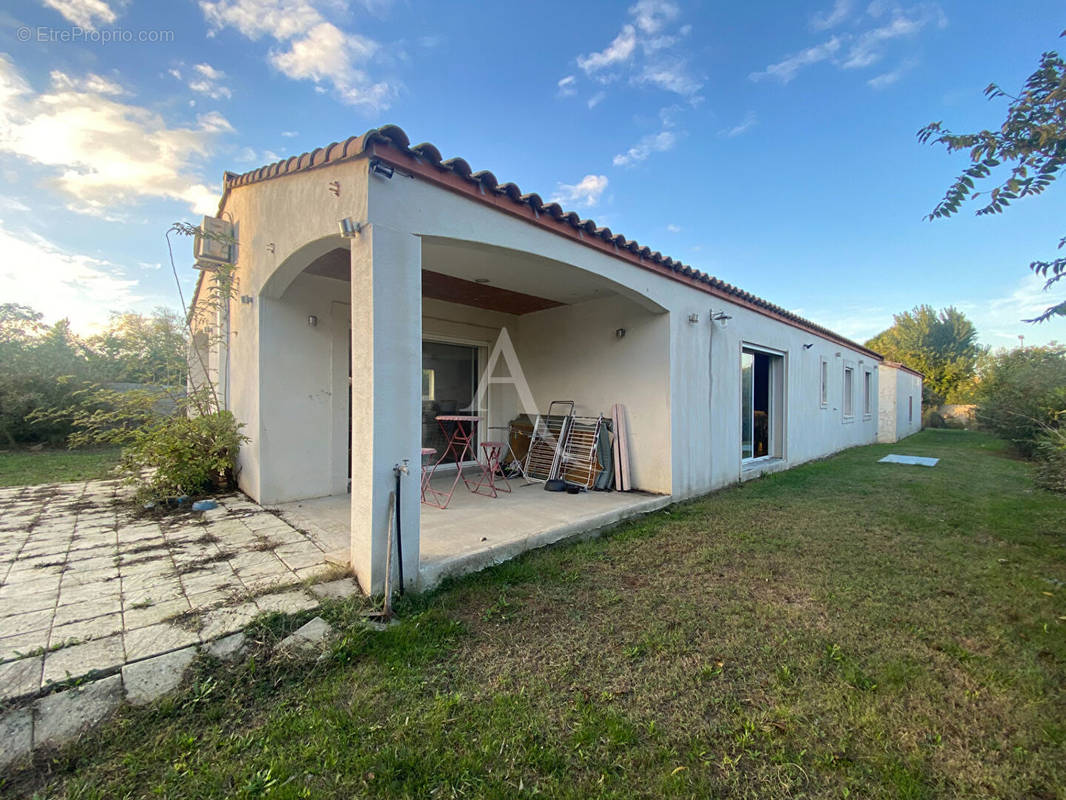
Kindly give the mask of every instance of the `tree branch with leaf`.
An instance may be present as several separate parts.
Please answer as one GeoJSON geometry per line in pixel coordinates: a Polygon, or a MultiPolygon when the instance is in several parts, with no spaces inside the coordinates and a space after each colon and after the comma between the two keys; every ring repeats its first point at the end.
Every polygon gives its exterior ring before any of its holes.
{"type": "MultiPolygon", "coordinates": [[[[983,203],[976,211],[977,215],[999,214],[1015,200],[1041,194],[1053,183],[1066,161],[1066,62],[1054,50],[1042,54],[1039,68],[1028,78],[1019,96],[1010,95],[994,83],[986,87],[985,94],[990,100],[1005,98],[1010,101],[1005,120],[998,130],[984,130],[975,133],[957,134],[943,128],[941,122],[929,123],[916,134],[920,142],[944,145],[949,152],[968,151],[971,165],[959,175],[927,218],[933,220],[955,215],[966,201],[980,199],[983,203]],[[1010,164],[1008,175],[989,191],[977,191],[979,183],[991,179],[995,169],[1010,164]]],[[[1032,271],[1043,278],[1045,292],[1066,275],[1066,258],[1061,257],[1050,260],[1035,260],[1028,265],[1032,271]]],[[[1050,306],[1038,316],[1025,322],[1042,322],[1056,316],[1066,316],[1066,300],[1050,306]]],[[[1066,246],[1065,236],[1058,243],[1059,250],[1066,246]]]]}

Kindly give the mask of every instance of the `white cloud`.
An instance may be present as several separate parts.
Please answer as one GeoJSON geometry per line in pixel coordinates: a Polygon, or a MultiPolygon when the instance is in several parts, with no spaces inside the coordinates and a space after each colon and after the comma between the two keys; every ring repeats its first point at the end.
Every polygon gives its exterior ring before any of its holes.
{"type": "MultiPolygon", "coordinates": [[[[858,34],[843,33],[833,36],[827,41],[806,49],[749,76],[754,82],[771,77],[786,85],[805,67],[827,60],[842,69],[863,69],[880,61],[893,40],[915,36],[931,24],[943,28],[948,22],[939,5],[924,3],[905,9],[884,0],[873,0],[867,8],[866,16],[880,23],[858,34]],[[846,44],[847,54],[840,52],[846,44]]],[[[832,27],[842,21],[849,14],[850,4],[844,0],[837,0],[831,12],[812,21],[812,27],[819,29],[832,27]]],[[[910,66],[892,72],[887,72],[867,81],[873,89],[883,88],[895,82],[910,66]]]]}
{"type": "Polygon", "coordinates": [[[278,154],[271,150],[267,149],[260,152],[251,147],[243,147],[234,155],[234,160],[239,163],[246,164],[259,164],[263,165],[277,161],[281,158],[278,154]]]}
{"type": "MultiPolygon", "coordinates": [[[[1042,291],[1043,280],[1029,273],[1016,282],[999,287],[1000,292],[989,297],[960,298],[958,293],[925,299],[935,308],[953,306],[964,313],[975,325],[980,343],[997,347],[1018,345],[1018,335],[1024,336],[1027,345],[1038,345],[1063,339],[1063,325],[1054,323],[1037,325],[1022,321],[1035,317],[1063,295],[1042,291]]],[[[893,322],[893,314],[909,309],[915,303],[907,301],[894,308],[885,306],[847,306],[812,310],[794,309],[795,313],[805,316],[854,341],[863,342],[891,326],[893,322]]]]}
{"type": "Polygon", "coordinates": [[[636,47],[636,33],[633,26],[627,24],[609,45],[604,50],[592,53],[586,56],[578,56],[577,64],[586,74],[591,75],[604,69],[627,61],[634,54],[636,47]]]}
{"type": "Polygon", "coordinates": [[[89,30],[95,30],[97,23],[113,24],[117,18],[116,12],[103,0],[43,0],[45,5],[57,11],[73,25],[89,30]]]}
{"type": "MultiPolygon", "coordinates": [[[[698,102],[702,81],[691,73],[688,56],[679,50],[679,45],[692,31],[691,25],[684,25],[668,33],[667,27],[675,23],[680,13],[678,6],[670,0],[639,0],[627,10],[632,21],[624,23],[615,38],[602,50],[578,56],[576,62],[586,76],[604,84],[626,77],[631,85],[656,88],[681,95],[694,103],[698,102]]],[[[560,82],[560,96],[569,96],[576,87],[574,81],[568,81],[565,94],[560,82]]]]}
{"type": "Polygon", "coordinates": [[[72,78],[62,73],[54,74],[51,90],[38,93],[33,92],[9,60],[0,56],[0,152],[7,152],[54,170],[53,183],[70,199],[69,208],[106,217],[109,209],[149,197],[183,201],[198,213],[212,211],[217,202],[217,191],[202,183],[193,165],[208,155],[213,141],[220,134],[233,131],[228,121],[216,112],[199,117],[194,127],[169,127],[159,115],[143,107],[120,102],[112,95],[90,89],[94,81],[72,78]]]}
{"type": "Polygon", "coordinates": [[[300,135],[298,131],[282,131],[280,136],[287,138],[294,138],[300,135]]]}
{"type": "Polygon", "coordinates": [[[646,65],[639,75],[635,79],[636,84],[651,85],[672,92],[693,100],[697,100],[699,91],[703,84],[689,73],[687,62],[681,59],[668,59],[646,65]]]}
{"type": "Polygon", "coordinates": [[[189,89],[214,99],[224,98],[228,99],[232,97],[232,92],[223,82],[226,77],[225,73],[206,63],[200,63],[193,66],[193,74],[188,84],[189,89]]]}
{"type": "Polygon", "coordinates": [[[125,90],[116,82],[94,73],[89,73],[81,78],[74,78],[58,70],[54,70],[49,74],[54,89],[61,90],[92,93],[115,96],[126,94],[125,90]]]}
{"type": "Polygon", "coordinates": [[[668,151],[674,147],[677,141],[677,136],[673,131],[665,130],[658,133],[644,136],[639,142],[624,153],[614,156],[612,163],[616,166],[629,166],[646,160],[652,153],[668,151]]]}
{"type": "Polygon", "coordinates": [[[851,47],[842,66],[846,69],[863,68],[875,63],[883,56],[883,45],[893,39],[918,33],[925,25],[929,18],[912,18],[900,15],[887,24],[863,33],[851,47]]]}
{"type": "Polygon", "coordinates": [[[18,199],[2,195],[0,195],[0,211],[18,213],[25,213],[31,211],[30,207],[18,199]]]}
{"type": "Polygon", "coordinates": [[[1012,285],[1005,286],[1001,295],[992,299],[965,301],[953,304],[975,324],[982,343],[998,346],[1012,346],[1018,343],[1018,335],[1024,336],[1026,345],[1044,344],[1057,339],[1062,342],[1064,336],[1064,326],[1058,321],[1039,324],[1026,323],[1022,320],[1035,318],[1048,307],[1061,300],[1063,295],[1061,284],[1053,286],[1051,291],[1043,291],[1045,280],[1031,273],[1012,285]]]}
{"type": "Polygon", "coordinates": [[[577,206],[592,207],[597,203],[608,185],[608,178],[603,175],[587,174],[575,185],[559,184],[556,195],[552,198],[552,202],[557,202],[565,206],[577,206]]]}
{"type": "Polygon", "coordinates": [[[768,78],[773,78],[785,85],[793,80],[801,69],[830,58],[840,49],[842,42],[840,37],[834,36],[825,42],[807,49],[788,57],[780,62],[769,65],[762,71],[750,73],[749,77],[753,82],[768,78]]]}
{"type": "Polygon", "coordinates": [[[720,131],[720,135],[730,138],[742,135],[754,127],[758,121],[755,112],[748,112],[744,117],[741,122],[731,128],[727,128],[720,131]]]}
{"type": "Polygon", "coordinates": [[[674,224],[669,224],[666,226],[666,230],[671,233],[678,233],[682,230],[681,226],[674,224]]]}
{"type": "Polygon", "coordinates": [[[649,34],[658,33],[665,25],[678,17],[679,10],[677,5],[667,0],[639,0],[636,4],[629,9],[630,13],[633,17],[638,28],[643,32],[649,34]]]}
{"type": "Polygon", "coordinates": [[[851,0],[835,0],[834,4],[831,10],[823,14],[819,13],[812,16],[810,23],[811,28],[815,30],[825,30],[837,26],[847,18],[850,13],[852,4],[851,0]]]}
{"type": "Polygon", "coordinates": [[[908,72],[916,65],[917,61],[913,59],[909,59],[901,64],[895,69],[878,75],[868,80],[867,83],[870,87],[878,90],[886,88],[896,83],[908,72]]]}
{"type": "Polygon", "coordinates": [[[7,301],[30,305],[50,320],[69,317],[74,328],[82,331],[106,322],[110,310],[127,310],[145,300],[137,291],[137,281],[125,277],[117,265],[98,258],[65,250],[36,234],[14,233],[0,225],[0,250],[5,256],[0,263],[0,295],[7,301]]]}
{"type": "Polygon", "coordinates": [[[209,26],[208,35],[213,35],[225,27],[232,27],[251,40],[267,37],[281,46],[270,51],[269,62],[289,79],[314,81],[317,90],[324,90],[323,83],[328,84],[343,102],[375,112],[387,109],[396,91],[395,86],[383,81],[373,81],[361,66],[367,64],[380,49],[378,43],[366,37],[343,30],[328,20],[310,0],[200,0],[200,7],[209,26]]]}
{"type": "Polygon", "coordinates": [[[599,91],[589,98],[587,102],[588,109],[591,109],[600,104],[606,97],[606,91],[599,91]]]}
{"type": "Polygon", "coordinates": [[[557,83],[559,97],[568,97],[573,96],[577,93],[576,82],[576,77],[573,75],[568,75],[561,79],[557,83]]]}

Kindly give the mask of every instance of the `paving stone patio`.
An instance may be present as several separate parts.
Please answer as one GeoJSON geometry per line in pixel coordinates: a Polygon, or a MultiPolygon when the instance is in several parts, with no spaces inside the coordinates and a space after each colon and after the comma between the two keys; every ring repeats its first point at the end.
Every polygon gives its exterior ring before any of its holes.
{"type": "Polygon", "coordinates": [[[237,493],[220,499],[220,508],[205,512],[143,513],[129,502],[129,490],[114,480],[0,489],[0,702],[38,694],[53,684],[97,672],[114,673],[124,665],[207,642],[239,630],[264,610],[292,613],[317,606],[319,600],[308,584],[339,577],[343,570],[326,559],[326,545],[237,493]]]}

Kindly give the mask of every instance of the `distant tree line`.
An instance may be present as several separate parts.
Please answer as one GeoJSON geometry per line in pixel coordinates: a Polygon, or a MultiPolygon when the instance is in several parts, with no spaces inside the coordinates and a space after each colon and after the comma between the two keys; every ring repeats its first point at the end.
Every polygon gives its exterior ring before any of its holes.
{"type": "Polygon", "coordinates": [[[42,443],[64,444],[72,430],[69,417],[52,412],[75,406],[86,391],[101,385],[121,383],[184,387],[186,382],[186,328],[181,315],[161,307],[150,314],[114,313],[101,333],[81,337],[72,330],[68,319],[46,325],[42,314],[24,304],[0,303],[0,443],[8,445],[42,443]]]}
{"type": "Polygon", "coordinates": [[[888,359],[901,362],[923,373],[923,425],[935,427],[945,424],[936,409],[946,403],[975,404],[975,417],[980,426],[1007,440],[1017,453],[1036,462],[1038,481],[1048,488],[1066,492],[1066,346],[1054,343],[1039,347],[1020,347],[995,351],[977,344],[977,330],[963,313],[951,307],[937,311],[926,304],[894,316],[894,324],[865,343],[888,359]]]}

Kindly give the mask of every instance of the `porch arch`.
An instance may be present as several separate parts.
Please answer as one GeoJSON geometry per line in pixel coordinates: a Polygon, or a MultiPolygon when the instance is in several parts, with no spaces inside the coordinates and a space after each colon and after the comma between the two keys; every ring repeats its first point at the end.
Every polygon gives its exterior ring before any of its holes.
{"type": "Polygon", "coordinates": [[[337,249],[349,250],[349,242],[339,235],[322,237],[306,243],[296,249],[284,258],[263,283],[260,292],[261,296],[273,299],[280,299],[295,279],[319,259],[337,249]]]}

